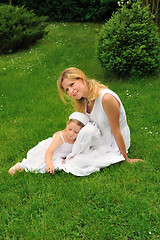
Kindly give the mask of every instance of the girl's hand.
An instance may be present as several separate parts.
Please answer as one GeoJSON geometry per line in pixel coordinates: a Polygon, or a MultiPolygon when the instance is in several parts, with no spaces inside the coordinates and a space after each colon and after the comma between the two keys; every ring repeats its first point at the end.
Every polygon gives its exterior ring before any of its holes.
{"type": "Polygon", "coordinates": [[[48,164],[46,168],[46,171],[52,173],[50,174],[54,174],[54,168],[53,164],[48,164]]]}
{"type": "Polygon", "coordinates": [[[140,162],[138,161],[145,162],[144,160],[140,159],[131,159],[127,158],[126,160],[127,162],[132,164],[135,163],[140,162]]]}

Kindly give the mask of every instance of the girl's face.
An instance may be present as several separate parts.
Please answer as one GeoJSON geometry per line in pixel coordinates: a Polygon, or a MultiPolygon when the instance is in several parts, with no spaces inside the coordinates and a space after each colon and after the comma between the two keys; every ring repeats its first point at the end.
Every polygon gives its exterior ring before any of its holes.
{"type": "Polygon", "coordinates": [[[82,98],[82,97],[87,98],[89,94],[88,95],[89,90],[88,92],[88,87],[85,81],[84,83],[83,80],[84,79],[70,80],[67,78],[65,78],[62,82],[62,86],[65,91],[66,91],[69,96],[78,100],[82,98]]]}
{"type": "Polygon", "coordinates": [[[66,130],[66,134],[68,138],[68,139],[72,140],[76,140],[78,134],[81,129],[82,128],[78,125],[76,124],[78,123],[72,122],[67,123],[69,122],[67,122],[66,130]]]}

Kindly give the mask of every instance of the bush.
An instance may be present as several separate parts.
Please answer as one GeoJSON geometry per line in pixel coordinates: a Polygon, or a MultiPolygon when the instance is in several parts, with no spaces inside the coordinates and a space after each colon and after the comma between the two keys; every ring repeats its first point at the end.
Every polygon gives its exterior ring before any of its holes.
{"type": "Polygon", "coordinates": [[[141,75],[145,76],[151,74],[158,69],[159,65],[159,38],[157,28],[154,23],[153,18],[147,7],[143,8],[140,6],[140,2],[135,2],[129,10],[125,5],[114,14],[112,16],[110,20],[106,22],[99,34],[98,43],[98,56],[104,68],[119,73],[117,74],[134,75],[141,75]]]}
{"type": "Polygon", "coordinates": [[[64,0],[44,0],[46,1],[38,0],[14,0],[13,3],[15,5],[23,6],[24,4],[27,9],[33,9],[36,14],[40,16],[44,15],[49,16],[50,20],[55,21],[66,21],[70,22],[74,21],[81,22],[94,22],[99,21],[99,22],[103,21],[103,22],[110,18],[113,11],[118,7],[117,2],[117,0],[64,0]]]}
{"type": "Polygon", "coordinates": [[[47,18],[45,17],[37,17],[32,11],[28,11],[23,7],[21,7],[21,8],[8,5],[1,5],[0,8],[0,54],[2,54],[16,51],[28,47],[35,42],[40,39],[48,33],[45,29],[48,23],[46,22],[47,18]]]}

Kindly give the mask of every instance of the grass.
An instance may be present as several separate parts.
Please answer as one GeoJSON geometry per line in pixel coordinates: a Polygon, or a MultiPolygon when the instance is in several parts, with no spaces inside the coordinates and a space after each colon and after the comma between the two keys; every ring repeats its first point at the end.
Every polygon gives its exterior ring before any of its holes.
{"type": "Polygon", "coordinates": [[[0,148],[1,157],[0,168],[1,177],[0,192],[0,207],[1,211],[0,218],[0,239],[11,240],[34,239],[38,240],[63,239],[88,239],[127,240],[160,239],[159,226],[159,158],[160,154],[159,147],[160,142],[159,137],[159,104],[160,76],[144,79],[138,79],[134,81],[130,79],[119,79],[112,75],[106,74],[101,67],[95,55],[97,28],[101,28],[101,24],[70,23],[64,24],[50,24],[50,33],[30,49],[9,55],[0,56],[0,137],[1,141],[0,148]],[[131,165],[124,162],[113,165],[87,177],[78,177],[62,172],[56,172],[53,176],[49,174],[18,173],[14,176],[8,175],[8,170],[11,166],[25,157],[28,150],[41,140],[49,137],[56,131],[64,127],[68,116],[73,110],[70,105],[64,105],[58,95],[56,88],[56,81],[61,71],[70,66],[74,66],[83,70],[88,76],[100,80],[107,85],[119,95],[125,107],[131,132],[131,145],[129,153],[129,158],[140,157],[147,162],[131,165]]]}

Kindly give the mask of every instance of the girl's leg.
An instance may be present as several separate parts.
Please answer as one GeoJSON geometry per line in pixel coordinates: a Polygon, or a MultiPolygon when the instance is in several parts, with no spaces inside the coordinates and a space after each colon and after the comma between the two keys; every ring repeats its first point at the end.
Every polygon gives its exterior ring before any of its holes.
{"type": "Polygon", "coordinates": [[[22,170],[20,166],[20,163],[17,163],[9,169],[8,173],[12,175],[13,175],[18,171],[19,172],[23,171],[22,170]]]}

